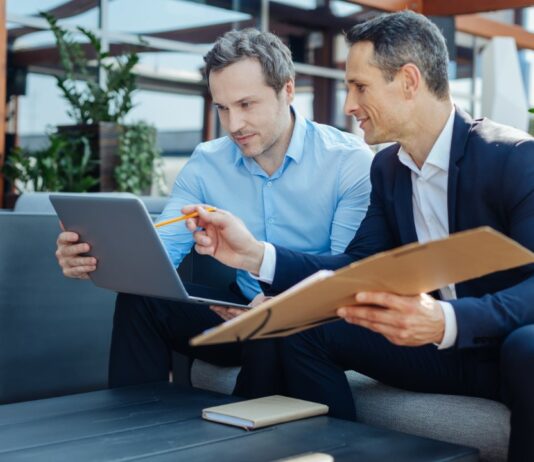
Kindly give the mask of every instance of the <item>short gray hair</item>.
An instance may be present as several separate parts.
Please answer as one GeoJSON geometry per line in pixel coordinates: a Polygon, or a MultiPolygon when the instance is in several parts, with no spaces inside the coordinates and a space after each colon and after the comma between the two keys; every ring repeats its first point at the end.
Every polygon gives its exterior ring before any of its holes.
{"type": "Polygon", "coordinates": [[[401,12],[381,15],[377,17],[353,27],[346,35],[347,42],[351,45],[364,41],[371,42],[374,46],[374,64],[381,70],[384,77],[387,81],[391,81],[403,65],[411,63],[418,67],[428,88],[439,99],[444,99],[449,96],[448,69],[448,54],[445,40],[437,26],[424,16],[410,11],[401,12]]]}
{"type": "Polygon", "coordinates": [[[209,86],[209,77],[210,73],[235,63],[243,59],[250,58],[257,59],[262,68],[266,84],[274,89],[277,94],[288,81],[294,79],[295,72],[290,50],[276,35],[251,28],[241,30],[233,30],[226,33],[217,40],[211,50],[204,56],[205,68],[205,74],[209,86]]]}

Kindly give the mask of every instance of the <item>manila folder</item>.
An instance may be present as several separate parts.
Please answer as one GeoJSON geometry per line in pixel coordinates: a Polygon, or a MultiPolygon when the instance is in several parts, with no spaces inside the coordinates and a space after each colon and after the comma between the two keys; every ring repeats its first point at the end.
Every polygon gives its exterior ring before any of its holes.
{"type": "Polygon", "coordinates": [[[360,260],[336,271],[320,271],[273,298],[237,317],[199,335],[189,341],[193,346],[289,335],[337,319],[336,309],[354,303],[354,294],[363,291],[382,291],[403,295],[413,295],[432,291],[471,279],[534,262],[534,253],[502,234],[488,227],[482,227],[453,234],[444,239],[423,243],[410,244],[360,260]]]}
{"type": "Polygon", "coordinates": [[[202,411],[202,416],[204,419],[248,429],[255,429],[276,424],[324,414],[328,413],[329,407],[323,404],[277,395],[273,395],[265,397],[207,408],[202,411]]]}

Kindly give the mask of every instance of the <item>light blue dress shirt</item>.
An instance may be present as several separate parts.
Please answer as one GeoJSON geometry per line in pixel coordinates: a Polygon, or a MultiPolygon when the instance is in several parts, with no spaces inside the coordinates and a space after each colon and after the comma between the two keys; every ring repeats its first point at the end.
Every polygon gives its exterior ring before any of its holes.
{"type": "MultiPolygon", "coordinates": [[[[295,112],[294,130],[284,159],[279,169],[270,176],[252,159],[244,157],[235,143],[228,136],[198,145],[190,159],[178,175],[169,201],[157,221],[161,221],[181,215],[181,207],[194,203],[205,203],[227,210],[242,219],[248,228],[258,240],[271,242],[297,251],[314,254],[341,253],[352,239],[368,207],[370,190],[369,173],[372,157],[371,151],[360,138],[325,125],[318,124],[303,118],[295,112]]],[[[192,234],[186,229],[183,221],[159,229],[158,231],[173,262],[177,267],[193,246],[192,234]]],[[[237,282],[244,295],[251,299],[261,291],[258,283],[247,272],[237,271],[237,282]]]]}

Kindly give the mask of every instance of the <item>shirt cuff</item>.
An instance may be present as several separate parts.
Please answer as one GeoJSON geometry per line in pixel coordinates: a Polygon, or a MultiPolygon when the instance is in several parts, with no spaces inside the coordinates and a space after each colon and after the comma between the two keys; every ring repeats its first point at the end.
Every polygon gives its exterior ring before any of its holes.
{"type": "Polygon", "coordinates": [[[267,242],[263,242],[264,246],[264,254],[262,263],[260,267],[259,276],[257,276],[249,272],[249,274],[253,279],[258,280],[265,283],[269,285],[273,283],[276,264],[276,252],[275,248],[272,244],[267,242]]]}
{"type": "Polygon", "coordinates": [[[444,316],[445,327],[444,330],[444,335],[441,343],[437,345],[439,350],[444,349],[450,348],[455,344],[457,336],[457,322],[455,313],[454,309],[450,303],[442,301],[438,301],[441,306],[444,316]]]}

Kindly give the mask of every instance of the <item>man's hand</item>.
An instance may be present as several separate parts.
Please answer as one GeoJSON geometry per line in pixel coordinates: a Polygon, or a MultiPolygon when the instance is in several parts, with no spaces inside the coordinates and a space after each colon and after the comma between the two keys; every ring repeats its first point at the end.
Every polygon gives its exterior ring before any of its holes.
{"type": "Polygon", "coordinates": [[[210,309],[219,315],[223,320],[227,321],[236,317],[246,312],[247,310],[234,307],[227,307],[215,305],[210,305],[210,309]]]}
{"type": "MultiPolygon", "coordinates": [[[[248,310],[237,308],[233,308],[211,305],[210,308],[226,321],[233,318],[238,316],[246,312],[248,310]]],[[[270,298],[266,296],[262,293],[259,293],[249,304],[249,306],[254,307],[259,305],[270,298]]]]}
{"type": "Polygon", "coordinates": [[[187,214],[198,211],[198,217],[188,219],[186,223],[187,228],[192,232],[196,243],[195,249],[199,254],[211,256],[228,266],[248,271],[254,274],[258,274],[263,259],[264,245],[256,240],[241,220],[226,211],[218,209],[213,212],[207,212],[201,205],[193,205],[182,208],[182,213],[187,214]]]}
{"type": "Polygon", "coordinates": [[[339,308],[336,314],[350,323],[362,326],[385,336],[390,342],[402,346],[419,346],[432,343],[440,344],[443,338],[445,326],[444,315],[440,304],[428,294],[421,294],[415,297],[399,296],[388,293],[361,292],[355,296],[355,305],[339,308]]]}
{"type": "Polygon", "coordinates": [[[85,279],[89,279],[89,273],[96,270],[96,258],[93,257],[81,256],[81,254],[86,253],[91,249],[88,243],[79,243],[79,238],[78,234],[71,232],[64,231],[58,236],[57,243],[56,256],[64,275],[71,278],[85,279]]]}

